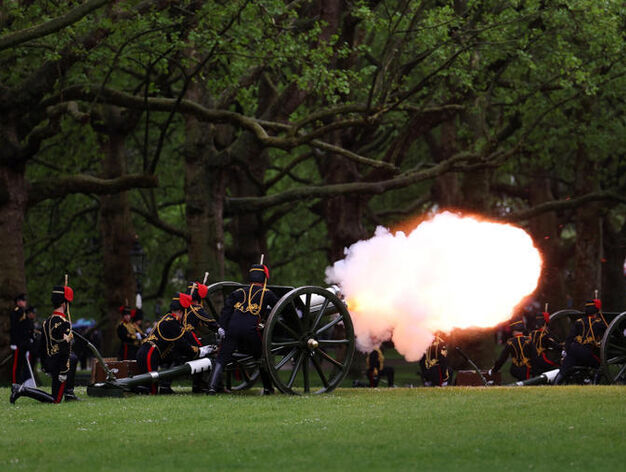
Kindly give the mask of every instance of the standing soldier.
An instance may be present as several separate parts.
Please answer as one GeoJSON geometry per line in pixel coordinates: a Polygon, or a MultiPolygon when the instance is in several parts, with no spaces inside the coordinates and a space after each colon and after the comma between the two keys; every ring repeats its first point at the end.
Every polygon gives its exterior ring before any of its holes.
{"type": "Polygon", "coordinates": [[[68,318],[69,314],[69,306],[73,299],[73,292],[71,287],[67,286],[55,286],[52,291],[51,300],[54,310],[52,314],[45,320],[42,327],[44,344],[42,355],[42,367],[52,378],[52,395],[40,390],[22,385],[13,384],[10,402],[15,403],[16,399],[22,396],[30,397],[42,402],[53,403],[59,403],[64,397],[66,401],[79,399],[73,394],[75,372],[77,363],[77,356],[72,356],[71,349],[72,336],[71,323],[68,318]]]}
{"type": "MultiPolygon", "coordinates": [[[[189,307],[191,303],[191,297],[184,293],[180,293],[172,299],[169,313],[165,314],[158,322],[137,352],[137,363],[141,373],[157,371],[163,360],[172,356],[174,349],[187,357],[194,358],[205,355],[209,347],[199,347],[189,342],[189,338],[185,336],[185,331],[182,324],[184,309],[189,307]]],[[[159,385],[154,383],[151,387],[151,394],[157,394],[159,385]]],[[[170,391],[164,392],[163,393],[171,393],[170,391]]]]}
{"type": "Polygon", "coordinates": [[[490,376],[499,371],[510,355],[512,361],[511,365],[510,372],[517,380],[525,380],[531,377],[531,359],[537,357],[536,350],[529,337],[525,335],[525,328],[522,318],[511,323],[511,327],[512,337],[508,339],[502,352],[492,369],[488,370],[490,376]]]}
{"type": "Polygon", "coordinates": [[[565,355],[561,364],[561,368],[554,381],[555,384],[561,384],[571,369],[575,366],[585,366],[595,368],[600,367],[600,348],[603,336],[607,328],[607,324],[601,312],[601,303],[599,299],[594,299],[586,301],[585,308],[585,316],[576,320],[572,326],[568,337],[565,342],[565,355]]]}
{"type": "MultiPolygon", "coordinates": [[[[220,315],[219,324],[225,331],[225,337],[222,343],[210,381],[209,394],[214,394],[218,391],[224,366],[230,362],[235,350],[247,353],[258,359],[262,356],[262,335],[261,328],[272,308],[278,300],[275,294],[266,287],[269,276],[269,270],[267,266],[262,264],[251,265],[248,276],[249,286],[245,288],[240,288],[232,292],[227,299],[220,315]]],[[[274,392],[270,375],[262,365],[259,371],[263,382],[263,394],[270,394],[274,392]]]]}
{"type": "Polygon", "coordinates": [[[447,347],[441,332],[436,332],[434,339],[421,359],[420,364],[424,386],[447,386],[450,381],[450,371],[448,365],[448,354],[447,347]]]}
{"type": "Polygon", "coordinates": [[[117,334],[121,342],[118,356],[119,360],[130,360],[134,359],[141,343],[141,335],[138,335],[135,324],[131,321],[131,311],[128,306],[122,305],[119,309],[122,318],[117,327],[117,334]]]}
{"type": "MultiPolygon", "coordinates": [[[[190,282],[187,287],[187,291],[192,298],[191,305],[185,309],[183,320],[183,325],[190,344],[202,347],[201,335],[201,331],[210,331],[217,332],[219,327],[215,319],[207,313],[202,304],[202,299],[205,298],[208,292],[208,287],[204,284],[196,282],[190,282]]],[[[202,374],[194,374],[192,377],[192,393],[208,393],[208,385],[202,381],[202,374]]]]}
{"type": "Polygon", "coordinates": [[[31,377],[28,369],[26,357],[29,345],[30,337],[30,329],[31,323],[26,313],[27,299],[25,294],[21,293],[15,297],[15,306],[11,312],[10,319],[10,347],[13,353],[11,374],[12,380],[12,384],[21,384],[31,377]]]}

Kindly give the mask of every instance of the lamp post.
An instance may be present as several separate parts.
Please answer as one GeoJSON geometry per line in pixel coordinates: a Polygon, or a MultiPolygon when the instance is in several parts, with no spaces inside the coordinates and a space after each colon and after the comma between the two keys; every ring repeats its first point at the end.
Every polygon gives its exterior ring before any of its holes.
{"type": "Polygon", "coordinates": [[[146,254],[139,242],[138,235],[135,235],[133,243],[130,252],[130,260],[133,272],[136,282],[136,307],[141,310],[142,304],[142,282],[141,278],[144,274],[144,270],[146,254]]]}

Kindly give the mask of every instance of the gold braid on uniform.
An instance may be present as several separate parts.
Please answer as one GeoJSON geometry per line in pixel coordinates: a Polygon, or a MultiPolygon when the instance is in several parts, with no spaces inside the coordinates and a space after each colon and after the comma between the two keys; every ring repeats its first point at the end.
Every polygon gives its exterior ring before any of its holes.
{"type": "MultiPolygon", "coordinates": [[[[245,297],[245,290],[244,293],[244,301],[235,304],[234,308],[239,310],[244,313],[248,312],[255,316],[259,316],[261,312],[263,305],[263,300],[266,290],[267,279],[265,279],[263,285],[261,292],[261,296],[260,300],[258,304],[251,303],[252,297],[252,288],[254,287],[254,283],[250,285],[247,295],[247,306],[243,306],[246,302],[245,297]]],[[[261,269],[255,268],[250,271],[256,270],[265,272],[261,269]]]]}
{"type": "Polygon", "coordinates": [[[519,360],[514,357],[512,359],[512,363],[518,367],[520,367],[524,366],[529,367],[530,365],[529,360],[528,358],[524,356],[523,348],[521,343],[522,339],[522,336],[517,336],[516,338],[518,347],[519,349],[519,356],[522,358],[519,360]]]}

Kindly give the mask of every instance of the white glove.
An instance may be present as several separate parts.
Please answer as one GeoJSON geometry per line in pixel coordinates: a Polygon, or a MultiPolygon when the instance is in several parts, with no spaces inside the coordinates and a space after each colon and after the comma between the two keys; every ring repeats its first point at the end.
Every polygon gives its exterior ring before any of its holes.
{"type": "Polygon", "coordinates": [[[140,339],[141,341],[142,337],[140,333],[136,333],[136,337],[139,341],[140,339]]]}
{"type": "Polygon", "coordinates": [[[219,339],[223,339],[225,336],[225,330],[221,327],[219,327],[217,332],[218,336],[219,339]]]}
{"type": "Polygon", "coordinates": [[[488,370],[488,374],[490,377],[494,374],[493,373],[492,369],[490,369],[488,370]]]}
{"type": "Polygon", "coordinates": [[[212,346],[208,345],[206,346],[201,346],[199,349],[199,357],[205,357],[212,352],[212,346]]]}
{"type": "Polygon", "coordinates": [[[567,354],[566,350],[562,350],[561,354],[561,358],[564,359],[567,355],[567,354]]]}
{"type": "Polygon", "coordinates": [[[17,350],[17,346],[15,345],[10,345],[10,349],[14,351],[17,350]]]}
{"type": "Polygon", "coordinates": [[[626,336],[626,329],[624,329],[623,334],[625,338],[626,336]]]}
{"type": "Polygon", "coordinates": [[[63,383],[64,382],[67,380],[67,375],[63,374],[59,374],[58,377],[59,382],[63,383]]]}

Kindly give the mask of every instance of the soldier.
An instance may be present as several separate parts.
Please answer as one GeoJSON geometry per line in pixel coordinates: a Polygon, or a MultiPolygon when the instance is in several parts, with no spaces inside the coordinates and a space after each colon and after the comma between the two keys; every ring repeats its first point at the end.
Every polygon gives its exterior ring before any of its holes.
{"type": "Polygon", "coordinates": [[[571,369],[575,366],[585,366],[596,368],[600,366],[600,348],[603,336],[607,328],[607,324],[601,312],[601,303],[599,299],[588,300],[585,305],[585,315],[575,321],[565,342],[565,346],[564,357],[561,364],[561,368],[555,379],[554,384],[561,384],[571,369]]]}
{"type": "Polygon", "coordinates": [[[512,361],[511,365],[510,372],[517,380],[525,380],[531,377],[531,359],[537,356],[536,350],[529,337],[525,335],[525,328],[522,318],[511,323],[511,327],[512,337],[507,340],[504,348],[492,369],[488,370],[490,376],[499,371],[510,355],[512,361]]]}
{"type": "Polygon", "coordinates": [[[21,293],[14,298],[15,306],[11,312],[10,319],[10,346],[13,355],[11,375],[13,384],[22,384],[26,379],[30,378],[26,357],[28,351],[31,338],[31,323],[26,313],[27,301],[26,294],[21,293]]]}
{"type": "Polygon", "coordinates": [[[530,330],[529,336],[537,352],[537,357],[531,359],[532,371],[532,376],[537,376],[545,372],[559,368],[560,364],[560,355],[562,348],[561,344],[550,334],[548,325],[549,319],[549,312],[543,312],[535,316],[534,322],[531,322],[528,326],[530,330]]]}
{"type": "Polygon", "coordinates": [[[54,311],[44,322],[42,327],[44,344],[42,355],[42,367],[52,378],[52,395],[40,390],[22,385],[13,384],[10,400],[12,404],[21,396],[27,396],[42,402],[53,403],[59,403],[64,397],[66,401],[79,399],[73,394],[74,379],[77,362],[76,356],[72,356],[71,349],[72,336],[71,323],[68,319],[69,311],[69,305],[73,299],[73,290],[68,286],[55,286],[52,291],[51,300],[54,311]]]}
{"type": "MultiPolygon", "coordinates": [[[[232,292],[227,299],[220,315],[219,326],[225,330],[225,334],[210,381],[209,394],[215,394],[219,389],[223,367],[229,363],[235,350],[247,353],[258,359],[262,354],[262,326],[272,308],[278,300],[276,296],[271,290],[266,288],[269,277],[269,270],[266,265],[256,264],[249,269],[249,286],[245,288],[240,288],[232,292]]],[[[270,394],[274,392],[270,375],[262,365],[259,371],[263,382],[263,394],[270,394]]]]}
{"type": "Polygon", "coordinates": [[[367,374],[369,381],[369,386],[373,388],[377,387],[382,376],[386,376],[388,381],[388,387],[394,387],[394,376],[395,372],[392,366],[384,366],[384,357],[382,347],[378,347],[371,351],[366,359],[367,367],[367,374]]]}
{"type": "MultiPolygon", "coordinates": [[[[199,347],[189,342],[189,338],[185,336],[185,331],[182,324],[184,309],[189,307],[191,303],[191,297],[184,293],[180,293],[171,300],[170,311],[161,318],[139,349],[137,353],[137,363],[141,373],[156,371],[163,360],[172,355],[172,351],[176,350],[191,358],[202,357],[208,353],[208,347],[199,347]]],[[[151,394],[156,394],[158,390],[158,384],[154,383],[151,387],[151,394]]],[[[161,393],[172,393],[169,391],[158,392],[161,393]]]]}
{"type": "Polygon", "coordinates": [[[141,335],[137,332],[136,327],[132,321],[131,309],[127,306],[123,305],[119,307],[119,309],[121,316],[121,320],[117,327],[117,334],[121,342],[118,357],[119,360],[129,360],[134,359],[141,343],[141,335]]]}
{"type": "Polygon", "coordinates": [[[146,336],[146,334],[143,328],[143,313],[142,309],[139,308],[131,310],[131,321],[135,328],[137,334],[138,334],[137,338],[139,339],[141,343],[146,336]]]}
{"type": "Polygon", "coordinates": [[[434,339],[421,359],[420,364],[424,386],[446,386],[450,383],[451,374],[448,365],[448,354],[447,347],[440,331],[434,334],[434,339]]]}
{"type": "MultiPolygon", "coordinates": [[[[217,332],[219,327],[216,320],[212,316],[207,313],[202,304],[202,300],[206,297],[208,290],[206,285],[196,282],[190,282],[187,288],[187,292],[191,295],[192,299],[191,305],[185,309],[183,320],[183,326],[191,344],[196,344],[199,348],[202,344],[199,331],[205,330],[217,332]]],[[[202,381],[202,374],[196,374],[192,376],[192,393],[208,393],[208,385],[202,381]]]]}

